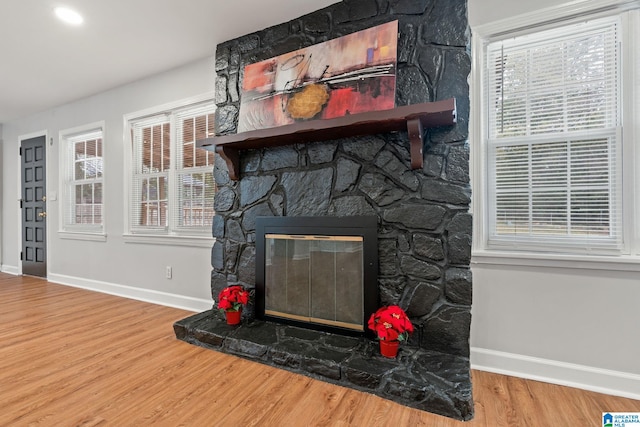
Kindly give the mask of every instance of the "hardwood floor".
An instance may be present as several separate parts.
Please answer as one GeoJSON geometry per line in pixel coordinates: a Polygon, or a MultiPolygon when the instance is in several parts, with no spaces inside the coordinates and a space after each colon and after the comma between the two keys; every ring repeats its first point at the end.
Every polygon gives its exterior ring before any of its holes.
{"type": "Polygon", "coordinates": [[[402,406],[369,394],[340,387],[242,359],[187,344],[175,339],[172,328],[173,322],[187,316],[190,312],[54,284],[33,277],[18,277],[0,273],[0,426],[368,426],[601,426],[602,411],[640,412],[640,402],[591,392],[477,371],[472,373],[476,416],[471,422],[461,422],[402,406]]]}

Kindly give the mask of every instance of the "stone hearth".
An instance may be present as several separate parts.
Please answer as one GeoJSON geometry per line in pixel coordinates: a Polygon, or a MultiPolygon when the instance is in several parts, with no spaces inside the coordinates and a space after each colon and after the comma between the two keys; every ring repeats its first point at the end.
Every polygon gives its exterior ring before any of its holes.
{"type": "Polygon", "coordinates": [[[473,416],[473,406],[468,358],[446,354],[410,346],[401,346],[397,359],[390,359],[380,356],[377,342],[364,337],[350,337],[263,321],[246,321],[240,326],[228,326],[218,309],[197,314],[175,323],[174,328],[177,337],[192,344],[245,358],[339,385],[378,395],[405,405],[456,419],[467,420],[473,416]]]}
{"type": "Polygon", "coordinates": [[[399,29],[396,98],[397,107],[456,98],[457,122],[454,126],[426,129],[422,169],[412,169],[408,132],[394,132],[243,151],[239,159],[239,181],[231,180],[225,162],[217,155],[214,171],[217,189],[214,207],[211,291],[214,301],[223,287],[236,284],[255,290],[256,218],[262,216],[376,216],[377,220],[379,305],[397,304],[407,312],[416,330],[396,360],[386,360],[377,355],[377,342],[364,338],[349,338],[257,321],[252,303],[244,309],[242,326],[233,329],[222,323],[217,310],[205,312],[175,323],[176,336],[194,344],[248,358],[341,385],[370,392],[407,405],[459,419],[470,419],[473,415],[469,366],[469,338],[471,317],[472,277],[470,266],[472,218],[469,212],[470,201],[468,128],[470,60],[466,0],[344,0],[326,8],[291,21],[220,44],[216,50],[216,135],[236,134],[244,65],[397,19],[399,29]]]}

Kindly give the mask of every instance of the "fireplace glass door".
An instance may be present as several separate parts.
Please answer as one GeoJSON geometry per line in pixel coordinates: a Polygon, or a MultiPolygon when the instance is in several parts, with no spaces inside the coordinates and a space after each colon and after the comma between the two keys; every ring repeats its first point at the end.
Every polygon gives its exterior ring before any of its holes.
{"type": "Polygon", "coordinates": [[[265,315],[298,321],[327,325],[359,331],[364,331],[363,262],[363,238],[359,236],[333,236],[311,235],[265,234],[265,315]]]}

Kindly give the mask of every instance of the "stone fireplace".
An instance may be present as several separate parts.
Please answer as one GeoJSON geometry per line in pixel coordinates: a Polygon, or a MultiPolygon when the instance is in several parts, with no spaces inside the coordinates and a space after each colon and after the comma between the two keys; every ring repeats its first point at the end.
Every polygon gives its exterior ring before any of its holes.
{"type": "Polygon", "coordinates": [[[349,335],[365,334],[367,318],[378,308],[377,257],[377,220],[376,216],[324,217],[258,217],[256,223],[256,318],[349,335]]]}
{"type": "Polygon", "coordinates": [[[423,167],[413,170],[408,133],[401,131],[242,151],[239,160],[239,180],[230,179],[227,164],[217,156],[214,173],[217,187],[213,233],[211,292],[215,300],[222,288],[236,283],[260,293],[256,287],[257,217],[340,217],[370,216],[375,219],[378,257],[376,306],[396,304],[405,309],[416,329],[396,360],[386,360],[377,355],[374,341],[365,337],[350,337],[271,322],[263,316],[262,307],[248,306],[243,315],[243,326],[234,329],[226,326],[215,309],[175,323],[176,336],[189,342],[249,358],[334,383],[374,393],[407,405],[459,419],[470,419],[473,415],[469,366],[469,336],[471,316],[471,232],[468,130],[469,102],[467,78],[470,71],[469,38],[465,0],[346,0],[289,22],[218,45],[216,52],[216,133],[222,135],[236,133],[243,67],[251,63],[393,20],[399,21],[396,105],[401,106],[456,98],[457,122],[454,126],[425,129],[423,167]]]}

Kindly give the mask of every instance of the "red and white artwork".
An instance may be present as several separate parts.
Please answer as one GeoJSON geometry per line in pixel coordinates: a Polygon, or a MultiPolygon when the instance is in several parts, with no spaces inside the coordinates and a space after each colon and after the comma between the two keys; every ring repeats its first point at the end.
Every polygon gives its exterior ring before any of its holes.
{"type": "Polygon", "coordinates": [[[327,119],[370,111],[391,109],[395,107],[395,94],[398,22],[394,21],[246,66],[241,89],[241,101],[238,126],[238,132],[274,127],[312,119],[327,119]]]}

